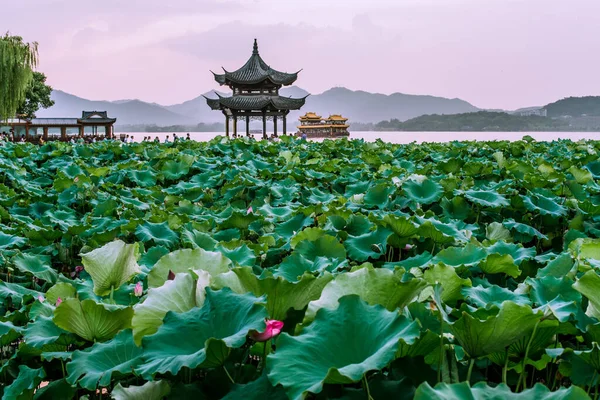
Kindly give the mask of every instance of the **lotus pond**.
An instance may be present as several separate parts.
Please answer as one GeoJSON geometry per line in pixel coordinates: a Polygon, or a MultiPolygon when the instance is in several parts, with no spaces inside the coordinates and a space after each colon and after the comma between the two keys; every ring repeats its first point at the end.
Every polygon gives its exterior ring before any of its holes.
{"type": "Polygon", "coordinates": [[[4,144],[0,149],[0,340],[2,345],[0,380],[3,399],[222,399],[435,399],[575,399],[598,398],[600,362],[600,184],[600,141],[455,142],[448,144],[397,145],[343,140],[316,143],[286,138],[277,143],[222,139],[171,144],[101,142],[91,145],[48,144],[38,147],[28,144],[4,144]]]}

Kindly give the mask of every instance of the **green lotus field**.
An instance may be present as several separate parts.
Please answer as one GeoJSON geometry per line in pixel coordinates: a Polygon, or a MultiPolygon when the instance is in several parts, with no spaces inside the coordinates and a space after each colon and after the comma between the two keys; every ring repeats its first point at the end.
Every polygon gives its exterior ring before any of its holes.
{"type": "Polygon", "coordinates": [[[218,138],[206,143],[182,142],[171,144],[102,142],[91,145],[52,143],[41,146],[6,143],[0,147],[0,322],[2,399],[321,399],[586,399],[600,396],[600,141],[539,143],[528,137],[518,142],[465,142],[399,145],[342,140],[314,143],[285,137],[277,143],[218,138]]]}

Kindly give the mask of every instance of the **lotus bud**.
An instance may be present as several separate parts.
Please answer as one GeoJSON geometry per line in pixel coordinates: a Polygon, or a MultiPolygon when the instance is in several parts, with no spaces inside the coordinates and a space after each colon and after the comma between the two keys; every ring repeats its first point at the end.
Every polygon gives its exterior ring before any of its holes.
{"type": "Polygon", "coordinates": [[[56,306],[58,306],[62,303],[63,299],[62,301],[61,297],[58,297],[56,301],[56,306]]]}
{"type": "Polygon", "coordinates": [[[77,183],[79,181],[79,177],[75,177],[74,179],[74,183],[77,183]]]}
{"type": "Polygon", "coordinates": [[[170,280],[174,280],[176,275],[175,274],[172,270],[169,270],[168,277],[167,279],[170,280]]]}
{"type": "Polygon", "coordinates": [[[406,244],[404,248],[403,249],[407,251],[411,250],[414,246],[410,244],[406,244]]]}
{"type": "Polygon", "coordinates": [[[247,210],[247,214],[251,214],[253,213],[253,209],[251,205],[247,210]]]}
{"type": "Polygon", "coordinates": [[[134,295],[137,297],[141,297],[143,293],[143,287],[140,281],[138,281],[135,286],[134,291],[134,295]]]}
{"type": "Polygon", "coordinates": [[[256,332],[252,332],[250,336],[252,339],[258,342],[265,342],[270,339],[280,334],[284,324],[282,321],[265,319],[266,326],[265,331],[260,333],[256,332]]]}
{"type": "Polygon", "coordinates": [[[41,302],[45,302],[43,301],[45,300],[43,296],[39,295],[41,296],[38,296],[38,300],[41,302]]]}

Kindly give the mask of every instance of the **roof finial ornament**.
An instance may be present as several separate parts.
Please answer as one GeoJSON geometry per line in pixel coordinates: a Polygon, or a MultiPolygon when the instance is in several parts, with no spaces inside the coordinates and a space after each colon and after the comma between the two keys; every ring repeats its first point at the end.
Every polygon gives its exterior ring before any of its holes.
{"type": "Polygon", "coordinates": [[[259,54],[258,49],[257,39],[255,37],[254,41],[253,50],[253,55],[257,55],[259,54]]]}

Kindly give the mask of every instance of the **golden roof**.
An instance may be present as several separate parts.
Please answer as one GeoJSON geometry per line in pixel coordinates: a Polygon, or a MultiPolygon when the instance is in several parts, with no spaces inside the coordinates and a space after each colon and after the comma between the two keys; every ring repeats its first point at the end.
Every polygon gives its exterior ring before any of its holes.
{"type": "Polygon", "coordinates": [[[343,117],[339,114],[331,114],[327,120],[343,121],[347,121],[349,119],[343,117]]]}
{"type": "Polygon", "coordinates": [[[322,117],[318,115],[314,112],[307,112],[305,115],[300,117],[300,120],[309,119],[318,119],[318,120],[322,119],[322,117]]]}

